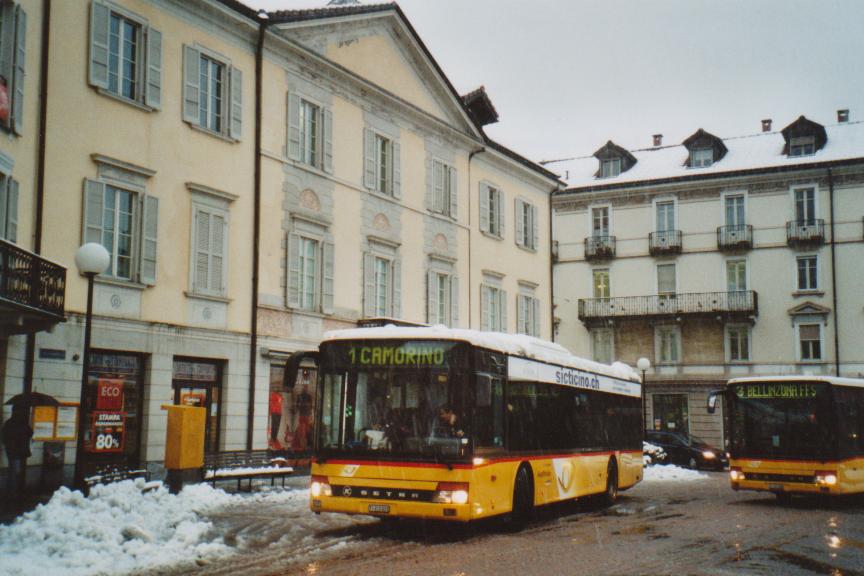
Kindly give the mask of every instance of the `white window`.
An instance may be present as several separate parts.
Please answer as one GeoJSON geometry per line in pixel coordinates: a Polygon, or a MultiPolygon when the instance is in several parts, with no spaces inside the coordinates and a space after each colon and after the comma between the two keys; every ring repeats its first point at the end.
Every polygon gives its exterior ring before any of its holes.
{"type": "Polygon", "coordinates": [[[17,242],[18,211],[19,186],[18,182],[9,176],[0,174],[0,238],[1,238],[13,243],[17,242]]]}
{"type": "Polygon", "coordinates": [[[795,157],[813,155],[815,152],[815,136],[807,136],[805,137],[794,137],[790,139],[788,157],[795,157]]]}
{"type": "Polygon", "coordinates": [[[601,161],[601,173],[600,177],[605,178],[614,177],[620,174],[621,170],[621,158],[612,158],[605,160],[601,161]]]}
{"type": "Polygon", "coordinates": [[[818,273],[818,255],[807,255],[805,256],[800,256],[796,258],[797,272],[797,289],[801,291],[819,290],[818,273]]]}
{"type": "Polygon", "coordinates": [[[457,188],[456,171],[453,166],[437,160],[432,160],[432,203],[431,207],[432,211],[452,218],[456,218],[457,202],[457,188]]]}
{"type": "Polygon", "coordinates": [[[742,259],[726,260],[727,292],[747,291],[747,271],[746,260],[742,259]]]}
{"type": "Polygon", "coordinates": [[[94,86],[110,94],[157,109],[161,106],[162,58],[161,33],[150,26],[144,18],[106,0],[94,0],[91,8],[89,82],[94,86]]]}
{"type": "Polygon", "coordinates": [[[503,194],[501,190],[495,186],[487,183],[480,183],[480,225],[481,231],[500,238],[504,236],[504,203],[503,194]]]}
{"type": "Polygon", "coordinates": [[[22,134],[23,128],[24,85],[25,78],[27,15],[19,4],[4,0],[0,5],[0,92],[4,95],[8,106],[5,116],[0,119],[0,126],[17,134],[22,134]]]}
{"type": "Polygon", "coordinates": [[[327,230],[307,222],[294,222],[295,231],[288,235],[288,307],[315,312],[332,313],[333,309],[334,273],[334,244],[326,240],[327,230]]]}
{"type": "Polygon", "coordinates": [[[201,47],[186,45],[184,49],[184,62],[183,119],[192,125],[214,134],[239,140],[242,132],[242,72],[231,65],[227,59],[201,47]]]}
{"type": "Polygon", "coordinates": [[[391,138],[374,131],[368,128],[364,128],[364,184],[366,188],[396,198],[401,198],[401,176],[400,147],[398,142],[391,138]]]}
{"type": "Polygon", "coordinates": [[[488,331],[507,332],[507,293],[499,287],[494,285],[483,284],[481,287],[481,330],[488,331]]]}
{"type": "Polygon", "coordinates": [[[194,210],[194,235],[195,241],[192,292],[197,294],[225,296],[227,287],[227,274],[226,257],[228,253],[228,228],[227,215],[225,211],[202,205],[195,205],[194,210]]]}
{"type": "Polygon", "coordinates": [[[815,361],[822,360],[823,356],[822,349],[822,324],[798,324],[797,328],[799,344],[799,361],[815,361]]]}
{"type": "Polygon", "coordinates": [[[597,238],[608,237],[610,234],[610,218],[609,214],[610,208],[607,206],[591,207],[592,229],[592,237],[597,238]]]}
{"type": "Polygon", "coordinates": [[[300,133],[301,161],[312,166],[317,166],[319,162],[320,134],[319,136],[320,124],[320,107],[305,100],[301,100],[300,105],[300,117],[299,121],[300,129],[300,133]]]}
{"type": "Polygon", "coordinates": [[[611,294],[611,286],[609,269],[595,269],[592,271],[593,283],[593,298],[609,298],[611,294]]]}
{"type": "Polygon", "coordinates": [[[674,296],[677,291],[677,275],[676,264],[673,263],[657,265],[657,290],[659,295],[664,296],[674,296]]]}
{"type": "Polygon", "coordinates": [[[452,265],[448,263],[441,263],[434,261],[435,268],[429,270],[427,278],[427,320],[430,325],[441,324],[455,328],[458,321],[458,280],[452,272],[452,265]],[[451,269],[445,271],[445,266],[451,269]]]}
{"type": "Polygon", "coordinates": [[[736,194],[734,195],[726,195],[724,198],[725,225],[729,227],[738,227],[746,225],[745,198],[743,194],[736,194]]]}
{"type": "Polygon", "coordinates": [[[666,232],[676,230],[675,205],[675,201],[662,201],[656,203],[655,207],[656,213],[656,232],[666,232]]]}
{"type": "Polygon", "coordinates": [[[392,170],[393,144],[389,138],[376,134],[375,141],[376,190],[384,194],[392,195],[392,186],[393,174],[392,170]]]}
{"type": "Polygon", "coordinates": [[[156,273],[158,199],[131,188],[125,188],[97,180],[85,180],[84,241],[101,243],[110,254],[110,263],[104,274],[120,279],[155,285],[156,273]]]}
{"type": "Polygon", "coordinates": [[[751,360],[750,347],[750,326],[737,326],[731,325],[726,327],[727,345],[727,361],[732,363],[737,362],[747,362],[751,360]]]}
{"type": "Polygon", "coordinates": [[[384,248],[380,252],[376,251],[368,252],[364,258],[364,314],[368,317],[386,317],[399,318],[401,314],[401,266],[394,250],[386,254],[384,248]]]}
{"type": "Polygon", "coordinates": [[[796,223],[799,225],[815,225],[815,221],[817,217],[816,208],[816,189],[812,188],[799,188],[794,191],[795,199],[795,211],[796,223]]]}
{"type": "Polygon", "coordinates": [[[540,319],[539,300],[532,295],[526,294],[519,294],[517,301],[517,333],[538,337],[540,334],[540,319]]]}
{"type": "Polygon", "coordinates": [[[287,148],[288,156],[297,161],[332,173],[332,114],[330,110],[292,91],[288,96],[288,144],[287,148]]]}
{"type": "Polygon", "coordinates": [[[659,363],[671,364],[675,364],[679,362],[681,353],[680,348],[681,344],[680,329],[678,326],[662,325],[655,328],[656,357],[659,363]]]}
{"type": "Polygon", "coordinates": [[[614,341],[613,330],[609,329],[594,329],[591,333],[592,356],[594,361],[606,364],[611,364],[614,357],[614,341]]]}
{"type": "Polygon", "coordinates": [[[374,302],[374,312],[376,316],[384,317],[388,315],[390,308],[391,264],[388,259],[380,257],[375,257],[374,262],[374,293],[372,297],[374,302]]]}
{"type": "Polygon", "coordinates": [[[539,237],[538,222],[538,215],[536,206],[523,200],[516,198],[516,244],[521,247],[531,250],[537,250],[539,237]]]}
{"type": "Polygon", "coordinates": [[[713,165],[713,149],[709,147],[705,148],[697,148],[690,151],[690,167],[707,167],[713,165]]]}

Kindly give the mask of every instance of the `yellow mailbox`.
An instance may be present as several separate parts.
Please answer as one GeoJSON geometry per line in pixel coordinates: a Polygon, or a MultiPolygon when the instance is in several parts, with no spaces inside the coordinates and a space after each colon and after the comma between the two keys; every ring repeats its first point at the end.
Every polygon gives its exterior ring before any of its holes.
{"type": "Polygon", "coordinates": [[[165,458],[165,468],[169,470],[199,469],[203,467],[206,414],[206,408],[201,407],[178,405],[163,405],[162,409],[168,412],[165,458]]]}

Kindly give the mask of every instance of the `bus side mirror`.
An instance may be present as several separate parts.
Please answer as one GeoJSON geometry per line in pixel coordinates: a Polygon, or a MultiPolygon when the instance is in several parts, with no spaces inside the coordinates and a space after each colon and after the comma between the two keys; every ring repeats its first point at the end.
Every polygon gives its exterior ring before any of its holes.
{"type": "Polygon", "coordinates": [[[710,414],[715,414],[718,396],[722,395],[724,391],[713,391],[709,393],[707,401],[707,412],[710,414]]]}
{"type": "Polygon", "coordinates": [[[310,362],[317,366],[319,354],[317,351],[300,351],[291,355],[286,363],[283,378],[283,387],[286,392],[293,391],[301,368],[301,364],[305,361],[310,362]]]}
{"type": "Polygon", "coordinates": [[[493,378],[486,374],[478,374],[476,377],[475,400],[475,407],[487,407],[491,406],[492,394],[492,384],[493,378]]]}

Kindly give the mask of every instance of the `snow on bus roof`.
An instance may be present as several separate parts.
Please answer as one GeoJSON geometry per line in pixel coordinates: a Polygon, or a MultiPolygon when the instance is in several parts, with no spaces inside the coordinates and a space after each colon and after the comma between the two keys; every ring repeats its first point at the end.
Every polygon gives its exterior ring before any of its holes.
{"type": "Polygon", "coordinates": [[[846,378],[829,376],[809,375],[785,375],[783,376],[771,376],[749,377],[736,378],[729,380],[728,385],[765,382],[799,382],[803,381],[816,382],[825,382],[834,385],[864,387],[864,379],[846,378]]]}
{"type": "Polygon", "coordinates": [[[628,364],[617,362],[610,365],[600,363],[574,356],[565,348],[556,343],[525,335],[450,328],[440,325],[428,327],[407,327],[388,325],[383,327],[361,328],[331,331],[324,334],[323,341],[358,339],[398,339],[402,338],[464,341],[476,346],[531,359],[636,382],[641,382],[637,374],[628,364]]]}

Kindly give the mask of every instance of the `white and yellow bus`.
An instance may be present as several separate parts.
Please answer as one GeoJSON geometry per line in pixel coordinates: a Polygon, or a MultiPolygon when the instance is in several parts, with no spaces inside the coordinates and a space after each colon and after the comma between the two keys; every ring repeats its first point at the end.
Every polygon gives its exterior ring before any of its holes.
{"type": "MultiPolygon", "coordinates": [[[[575,358],[559,345],[529,337],[455,329],[384,327],[340,331],[327,334],[317,354],[319,384],[310,498],[311,511],[446,520],[464,522],[505,514],[524,520],[538,506],[604,492],[609,501],[642,479],[641,386],[637,375],[623,363],[609,366],[575,358]]],[[[298,365],[302,355],[288,365],[298,365]]]]}
{"type": "MultiPolygon", "coordinates": [[[[787,500],[793,494],[844,494],[864,492],[864,380],[817,376],[785,376],[732,379],[721,394],[725,397],[729,424],[730,456],[730,481],[733,489],[774,492],[781,500],[787,500]]],[[[709,395],[709,411],[713,411],[714,401],[709,395]]]]}

